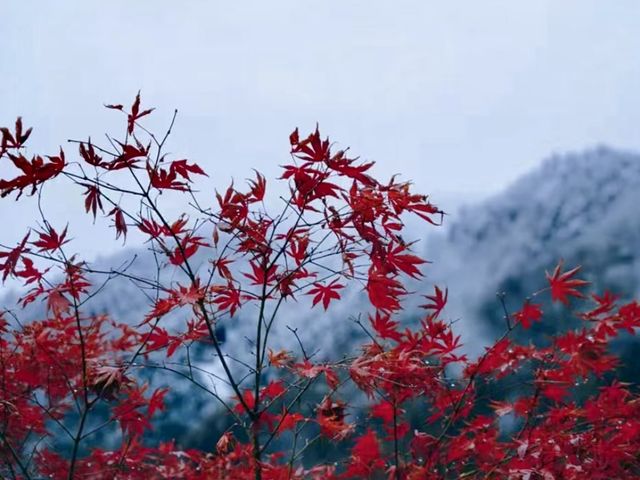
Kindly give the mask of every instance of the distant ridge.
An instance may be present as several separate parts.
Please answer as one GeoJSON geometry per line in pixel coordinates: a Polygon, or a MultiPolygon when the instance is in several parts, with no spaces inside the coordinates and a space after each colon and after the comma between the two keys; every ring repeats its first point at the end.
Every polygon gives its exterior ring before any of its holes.
{"type": "Polygon", "coordinates": [[[478,328],[496,322],[486,316],[493,311],[488,305],[496,305],[495,292],[505,290],[513,302],[521,302],[525,296],[544,285],[544,271],[551,268],[561,257],[569,264],[583,264],[584,276],[597,283],[592,287],[597,291],[607,288],[627,296],[638,294],[640,284],[640,154],[599,146],[582,152],[551,156],[540,167],[520,178],[504,191],[478,204],[463,208],[443,234],[430,236],[426,245],[426,257],[435,260],[430,269],[432,281],[445,283],[450,289],[449,315],[461,319],[471,335],[475,335],[478,328]]]}

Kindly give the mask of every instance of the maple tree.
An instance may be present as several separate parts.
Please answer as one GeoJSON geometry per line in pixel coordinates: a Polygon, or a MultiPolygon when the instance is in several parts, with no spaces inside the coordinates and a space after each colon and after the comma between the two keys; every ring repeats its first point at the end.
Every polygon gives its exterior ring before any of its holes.
{"type": "Polygon", "coordinates": [[[548,284],[510,313],[503,298],[505,332],[477,358],[471,360],[462,352],[460,338],[444,316],[449,291],[436,286],[426,293],[420,321],[403,325],[402,309],[409,292],[408,280],[421,278],[422,259],[403,238],[405,216],[414,215],[430,225],[440,225],[443,212],[395,176],[385,183],[372,177],[373,163],[352,158],[346,150],[334,151],[332,143],[317,130],[302,138],[297,129],[289,137],[291,159],[280,176],[290,192],[276,214],[264,205],[269,183],[260,172],[243,189],[233,185],[202,201],[192,185],[205,170],[186,159],[171,160],[165,149],[176,115],[163,137],[155,136],[139,122],[154,111],[142,108],[139,93],[127,113],[123,105],[106,105],[126,117],[124,139],[110,138],[107,146],[76,140],[77,157],[61,149],[57,155],[25,157],[24,146],[32,132],[18,119],[13,128],[1,128],[0,161],[13,166],[15,173],[0,180],[0,196],[41,195],[45,182],[68,182],[77,188],[85,210],[96,222],[101,212],[114,228],[116,240],[135,231],[144,236],[158,266],[156,276],[138,277],[124,269],[101,271],[72,254],[69,227],[52,225],[45,217],[15,245],[0,245],[1,278],[22,280],[27,288],[17,307],[0,313],[0,472],[4,478],[28,479],[254,478],[258,479],[393,478],[397,479],[480,478],[536,479],[638,478],[640,471],[640,400],[636,386],[615,379],[618,362],[610,347],[611,340],[640,326],[640,303],[621,303],[610,293],[587,298],[576,267],[565,271],[561,262],[547,278],[548,284]],[[364,345],[334,358],[319,358],[292,328],[300,352],[274,348],[274,332],[283,308],[309,306],[329,315],[347,291],[365,292],[368,322],[358,321],[364,345]],[[163,414],[170,384],[178,378],[205,392],[229,418],[229,426],[207,450],[184,449],[168,438],[155,445],[147,441],[154,419],[163,414]],[[123,276],[153,292],[147,314],[126,324],[90,310],[102,277],[123,276]],[[546,320],[539,297],[546,294],[567,308],[575,300],[587,309],[570,311],[583,323],[580,329],[560,332],[543,344],[517,342],[512,333],[546,320]],[[232,358],[217,330],[229,321],[250,322],[253,332],[249,360],[232,358]],[[203,383],[189,353],[194,344],[211,351],[221,372],[216,379],[229,390],[227,395],[203,383]],[[324,460],[309,465],[304,453],[323,439],[346,450],[339,462],[324,460]],[[163,212],[163,198],[170,192],[188,197],[189,210],[176,217],[163,212]],[[158,368],[167,376],[163,386],[151,386],[140,372],[158,368]],[[43,318],[23,319],[20,312],[39,301],[47,307],[43,318]],[[574,393],[586,380],[599,387],[580,401],[574,393]],[[95,440],[103,432],[111,432],[116,445],[107,449],[95,440]],[[498,395],[511,378],[519,381],[506,395],[498,395]],[[185,322],[168,322],[176,311],[184,313],[185,322]],[[363,406],[354,405],[355,391],[364,396],[363,406]],[[305,398],[319,399],[310,409],[302,402],[305,398]]]}

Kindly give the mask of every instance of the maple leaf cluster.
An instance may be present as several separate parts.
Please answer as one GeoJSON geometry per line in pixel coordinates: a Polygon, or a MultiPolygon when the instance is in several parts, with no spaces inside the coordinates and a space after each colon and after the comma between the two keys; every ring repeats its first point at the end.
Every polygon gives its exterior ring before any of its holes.
{"type": "MultiPolygon", "coordinates": [[[[425,262],[404,239],[404,219],[411,214],[435,227],[444,213],[407,182],[377,180],[372,173],[374,163],[352,158],[347,150],[336,150],[317,128],[303,139],[297,129],[289,136],[291,161],[281,169],[290,194],[275,213],[266,207],[267,179],[257,171],[244,188],[233,185],[201,201],[192,185],[207,174],[197,163],[165,154],[166,139],[150,134],[141,124],[154,110],[142,108],[139,93],[128,111],[120,104],[106,106],[124,115],[126,136],[103,147],[88,141],[77,141],[77,162],[64,153],[27,160],[21,152],[31,133],[19,118],[13,129],[1,128],[0,159],[15,167],[15,175],[0,179],[1,196],[35,195],[46,182],[65,182],[78,190],[79,204],[94,222],[106,220],[125,241],[132,231],[142,236],[157,262],[157,276],[141,277],[122,269],[98,270],[74,256],[70,226],[54,228],[45,218],[14,245],[0,245],[1,280],[20,279],[27,288],[16,308],[0,312],[0,473],[4,478],[105,479],[309,479],[385,478],[396,479],[489,478],[531,479],[638,478],[640,473],[640,400],[636,386],[615,379],[619,361],[610,345],[621,335],[633,335],[640,326],[640,305],[634,301],[623,303],[612,293],[588,297],[578,267],[565,270],[561,261],[547,277],[547,285],[506,315],[506,329],[478,358],[467,358],[453,324],[446,317],[448,290],[435,285],[418,311],[408,312],[418,320],[408,323],[403,311],[410,281],[422,278],[425,262]],[[187,449],[168,437],[151,443],[151,433],[178,378],[206,395],[230,421],[207,450],[187,449]],[[335,307],[348,294],[366,300],[366,310],[355,320],[364,340],[360,348],[332,358],[320,355],[304,330],[304,322],[325,322],[330,330],[335,307]],[[91,308],[112,277],[121,275],[146,293],[150,305],[142,317],[125,324],[91,308]],[[566,307],[585,306],[570,312],[582,323],[579,329],[556,332],[544,345],[518,342],[514,333],[547,321],[541,295],[566,307]],[[218,329],[233,322],[249,326],[248,351],[240,359],[220,337],[218,329]],[[302,322],[299,329],[289,328],[296,351],[276,346],[273,333],[285,308],[295,309],[302,322]],[[337,462],[322,458],[311,465],[307,451],[325,441],[346,452],[337,462]],[[189,209],[176,217],[165,213],[163,203],[169,193],[187,196],[189,209]],[[194,346],[207,350],[215,361],[215,375],[190,356],[194,346]],[[22,318],[25,306],[43,303],[42,319],[22,318]],[[144,381],[150,371],[163,374],[160,386],[144,381]],[[110,449],[96,439],[103,434],[117,439],[110,449]],[[587,396],[575,394],[586,384],[593,385],[587,396]],[[125,173],[131,185],[118,186],[125,173]]],[[[188,427],[206,420],[201,412],[187,412],[188,427]]]]}

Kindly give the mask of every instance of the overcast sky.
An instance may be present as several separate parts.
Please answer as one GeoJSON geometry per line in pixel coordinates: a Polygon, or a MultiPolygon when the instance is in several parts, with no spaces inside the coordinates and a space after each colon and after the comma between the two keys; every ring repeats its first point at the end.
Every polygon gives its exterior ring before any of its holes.
{"type": "MultiPolygon", "coordinates": [[[[446,206],[496,193],[552,153],[579,150],[601,143],[640,151],[640,3],[636,0],[596,1],[583,0],[477,1],[265,1],[243,2],[135,0],[101,2],[4,0],[0,30],[0,124],[11,124],[18,114],[35,127],[29,152],[52,153],[69,138],[98,138],[106,131],[114,131],[118,117],[101,107],[104,102],[129,104],[140,88],[146,105],[158,107],[151,127],[168,122],[174,107],[181,111],[170,149],[203,165],[212,174],[211,185],[221,187],[231,178],[244,179],[254,167],[274,177],[288,156],[288,135],[297,125],[305,132],[319,121],[322,131],[363,158],[376,161],[379,177],[400,173],[446,206]]],[[[70,219],[78,237],[75,248],[88,256],[120,247],[106,234],[78,234],[85,216],[81,198],[61,188],[51,188],[46,213],[61,222],[70,219]]],[[[17,203],[7,198],[0,201],[0,243],[16,242],[33,217],[33,202],[17,203]]]]}

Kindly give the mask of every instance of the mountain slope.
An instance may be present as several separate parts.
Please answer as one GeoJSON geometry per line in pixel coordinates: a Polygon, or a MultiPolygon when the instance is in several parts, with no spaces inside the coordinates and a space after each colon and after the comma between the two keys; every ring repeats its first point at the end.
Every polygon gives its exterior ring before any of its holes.
{"type": "Polygon", "coordinates": [[[503,192],[477,205],[463,209],[444,234],[430,236],[426,244],[427,257],[435,260],[430,272],[432,281],[445,283],[450,289],[449,316],[462,319],[462,333],[469,339],[481,334],[490,335],[495,325],[502,322],[501,308],[495,297],[495,292],[504,291],[511,308],[515,309],[526,296],[545,285],[544,270],[550,270],[561,257],[570,265],[583,264],[583,276],[594,282],[595,292],[607,288],[627,296],[637,294],[640,283],[640,155],[602,147],[583,152],[550,157],[538,169],[523,177],[503,192]]]}

